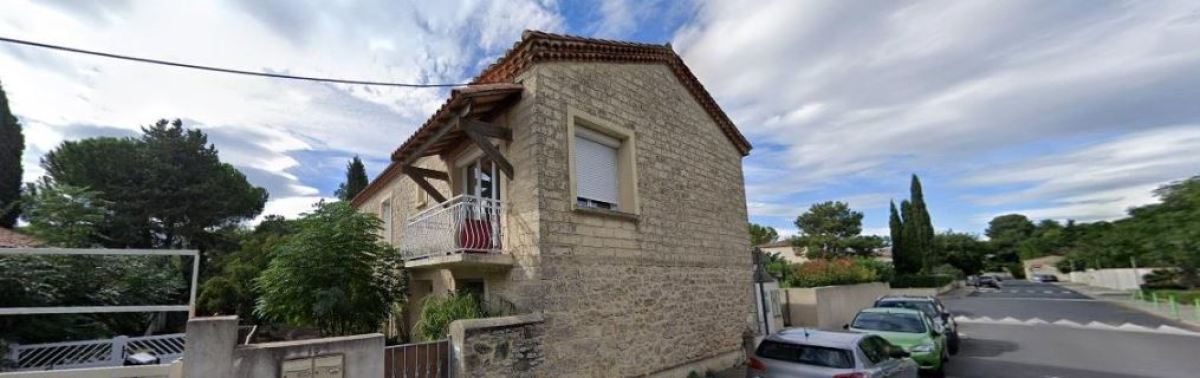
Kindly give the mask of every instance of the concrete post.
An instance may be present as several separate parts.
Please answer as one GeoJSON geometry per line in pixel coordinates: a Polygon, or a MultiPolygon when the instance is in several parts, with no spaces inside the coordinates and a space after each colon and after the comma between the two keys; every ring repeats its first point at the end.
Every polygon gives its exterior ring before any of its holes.
{"type": "Polygon", "coordinates": [[[127,336],[121,335],[113,338],[110,344],[110,354],[108,360],[116,366],[123,365],[124,353],[125,346],[127,342],[127,336]]]}
{"type": "Polygon", "coordinates": [[[1152,300],[1154,307],[1156,311],[1159,309],[1159,304],[1158,297],[1156,292],[1152,292],[1151,295],[1152,300]]]}
{"type": "Polygon", "coordinates": [[[1175,296],[1169,296],[1169,301],[1170,309],[1172,314],[1175,319],[1181,319],[1178,301],[1177,301],[1175,296]]]}
{"type": "Polygon", "coordinates": [[[188,321],[186,332],[186,343],[183,361],[183,376],[188,378],[195,377],[230,377],[234,375],[233,364],[234,349],[237,344],[237,327],[238,321],[236,316],[224,316],[220,317],[211,317],[193,318],[188,321]]]}

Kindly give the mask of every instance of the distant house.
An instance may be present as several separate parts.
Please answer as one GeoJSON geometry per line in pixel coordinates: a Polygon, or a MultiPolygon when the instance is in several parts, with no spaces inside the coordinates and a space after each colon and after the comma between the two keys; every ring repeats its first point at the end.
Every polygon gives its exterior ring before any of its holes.
{"type": "Polygon", "coordinates": [[[793,246],[793,240],[786,239],[764,244],[757,246],[765,253],[778,253],[784,259],[790,263],[797,264],[803,263],[809,260],[806,255],[807,248],[793,246]]]}
{"type": "Polygon", "coordinates": [[[889,246],[887,247],[878,248],[873,251],[873,258],[878,261],[889,263],[893,263],[893,258],[892,247],[889,246]]]}
{"type": "Polygon", "coordinates": [[[20,233],[14,230],[0,227],[0,248],[21,248],[38,247],[44,245],[44,242],[34,237],[20,233]]]}
{"type": "MultiPolygon", "coordinates": [[[[393,133],[375,136],[400,141],[388,167],[351,201],[361,211],[380,215],[384,223],[383,239],[400,249],[406,269],[412,274],[410,304],[453,291],[473,293],[512,304],[520,312],[544,313],[544,364],[538,364],[536,376],[640,376],[723,369],[743,359],[743,336],[755,327],[752,288],[754,281],[742,161],[752,147],[669,45],[600,40],[527,31],[516,45],[464,87],[453,90],[444,104],[408,138],[393,133]]],[[[420,309],[413,308],[407,321],[413,323],[420,309]]]]}

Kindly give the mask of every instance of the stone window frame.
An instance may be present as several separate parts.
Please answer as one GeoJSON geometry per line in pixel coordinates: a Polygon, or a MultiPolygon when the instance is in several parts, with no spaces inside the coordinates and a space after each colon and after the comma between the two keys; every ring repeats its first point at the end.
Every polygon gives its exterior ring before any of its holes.
{"type": "Polygon", "coordinates": [[[635,132],[631,129],[614,123],[572,107],[567,108],[567,145],[569,184],[570,195],[569,200],[572,211],[603,214],[632,219],[636,219],[640,212],[640,197],[638,193],[636,148],[637,144],[635,132]],[[578,191],[577,187],[575,142],[576,138],[576,127],[586,129],[591,132],[602,134],[619,140],[621,144],[618,150],[618,181],[619,195],[618,210],[612,210],[584,207],[578,206],[578,191]]]}

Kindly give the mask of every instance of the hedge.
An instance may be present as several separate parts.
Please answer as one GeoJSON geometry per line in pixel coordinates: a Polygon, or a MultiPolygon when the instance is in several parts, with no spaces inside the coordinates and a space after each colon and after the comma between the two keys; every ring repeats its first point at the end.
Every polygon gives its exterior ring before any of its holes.
{"type": "Polygon", "coordinates": [[[898,275],[892,279],[889,283],[892,288],[936,288],[945,286],[953,282],[956,279],[950,275],[898,275]]]}

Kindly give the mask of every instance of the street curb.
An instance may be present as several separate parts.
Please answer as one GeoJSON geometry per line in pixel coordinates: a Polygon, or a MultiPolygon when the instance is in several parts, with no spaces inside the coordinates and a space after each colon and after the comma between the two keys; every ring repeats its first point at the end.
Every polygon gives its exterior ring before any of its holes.
{"type": "Polygon", "coordinates": [[[1144,308],[1134,303],[1130,303],[1124,300],[1118,299],[1111,299],[1100,297],[1086,291],[1062,285],[1060,285],[1078,293],[1098,301],[1102,301],[1108,303],[1113,303],[1123,307],[1136,310],[1149,315],[1180,324],[1192,331],[1200,332],[1200,324],[1196,324],[1193,320],[1176,319],[1152,310],[1144,308]]]}

